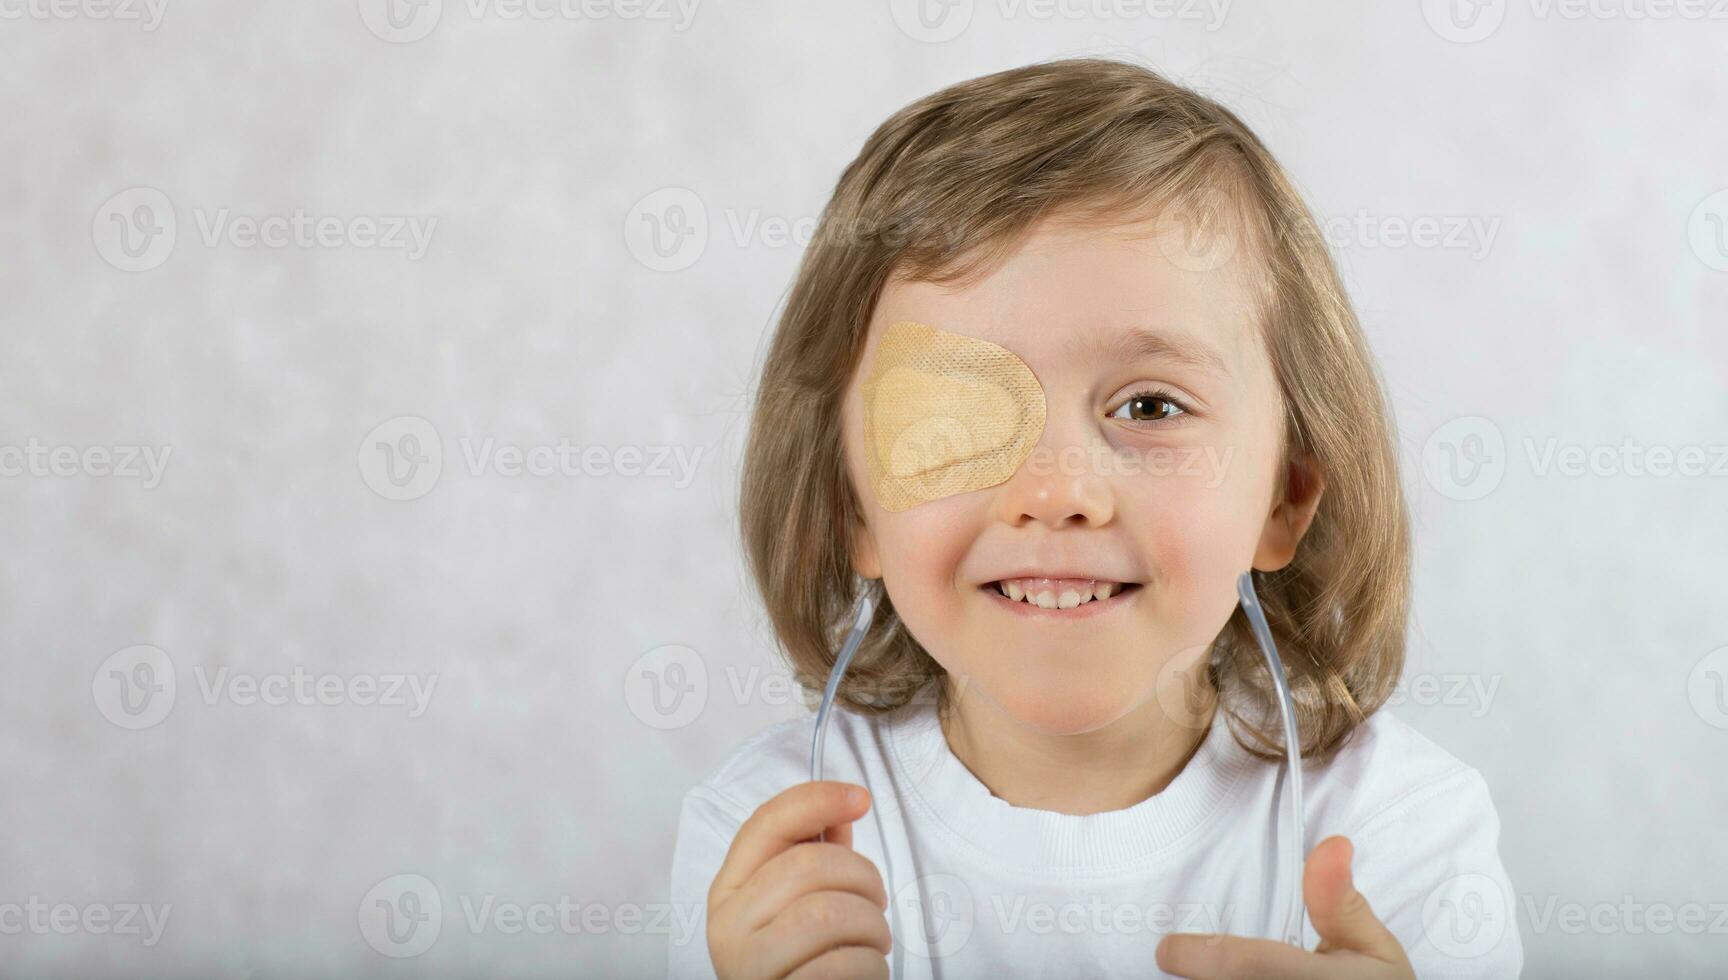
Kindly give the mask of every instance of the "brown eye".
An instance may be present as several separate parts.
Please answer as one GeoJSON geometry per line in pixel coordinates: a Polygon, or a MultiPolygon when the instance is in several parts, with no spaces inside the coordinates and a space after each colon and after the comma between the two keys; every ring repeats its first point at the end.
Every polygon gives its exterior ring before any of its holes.
{"type": "Polygon", "coordinates": [[[1111,417],[1135,421],[1157,422],[1185,414],[1185,410],[1171,398],[1161,394],[1148,392],[1134,395],[1125,401],[1121,407],[1111,414],[1111,417]]]}

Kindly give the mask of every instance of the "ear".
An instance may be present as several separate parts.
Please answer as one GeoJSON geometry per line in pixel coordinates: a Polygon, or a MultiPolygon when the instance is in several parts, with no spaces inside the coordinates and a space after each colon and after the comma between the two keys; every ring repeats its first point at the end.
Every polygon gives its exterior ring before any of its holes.
{"type": "Polygon", "coordinates": [[[1275,501],[1266,521],[1254,558],[1253,568],[1262,571],[1275,571],[1286,567],[1293,559],[1298,544],[1309,528],[1317,511],[1325,483],[1316,459],[1308,454],[1299,454],[1289,463],[1283,499],[1275,501]]]}
{"type": "Polygon", "coordinates": [[[850,552],[854,571],[861,577],[867,579],[878,579],[882,577],[881,567],[877,545],[874,535],[864,520],[860,519],[853,527],[850,552]]]}

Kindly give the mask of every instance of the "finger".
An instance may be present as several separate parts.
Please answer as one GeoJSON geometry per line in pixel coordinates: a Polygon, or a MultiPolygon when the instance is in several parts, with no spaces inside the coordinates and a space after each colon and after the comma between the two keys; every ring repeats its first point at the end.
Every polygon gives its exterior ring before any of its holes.
{"type": "Polygon", "coordinates": [[[859,946],[846,946],[833,949],[800,966],[789,975],[788,980],[855,980],[888,980],[890,973],[886,957],[876,949],[859,946]]]}
{"type": "Polygon", "coordinates": [[[1405,962],[1402,945],[1377,917],[1366,899],[1354,886],[1351,868],[1353,845],[1346,837],[1334,836],[1321,841],[1310,854],[1304,868],[1303,891],[1308,916],[1321,940],[1316,951],[1353,950],[1386,962],[1405,962]]]}
{"type": "Polygon", "coordinates": [[[1155,956],[1158,967],[1167,973],[1193,980],[1333,980],[1341,975],[1336,966],[1317,955],[1282,942],[1215,934],[1169,934],[1158,944],[1155,956]]]}
{"type": "Polygon", "coordinates": [[[845,827],[845,835],[828,834],[829,840],[845,846],[850,846],[850,822],[862,816],[869,808],[869,793],[860,786],[832,781],[799,783],[764,803],[741,825],[711,886],[709,894],[710,908],[735,891],[769,860],[794,845],[810,839],[830,828],[845,827]]]}
{"type": "Polygon", "coordinates": [[[891,950],[891,935],[884,911],[869,900],[849,892],[820,892],[800,897],[765,928],[754,934],[749,941],[751,969],[745,975],[781,977],[832,949],[848,946],[863,946],[885,956],[891,950]]]}
{"type": "Polygon", "coordinates": [[[739,908],[736,921],[748,931],[761,928],[802,895],[823,891],[851,892],[868,899],[884,910],[889,904],[881,874],[870,860],[857,852],[837,844],[807,842],[796,845],[769,860],[738,892],[733,901],[739,908]]]}
{"type": "Polygon", "coordinates": [[[810,839],[816,842],[823,842],[836,844],[851,849],[853,842],[853,828],[851,822],[846,822],[829,826],[810,839]]]}

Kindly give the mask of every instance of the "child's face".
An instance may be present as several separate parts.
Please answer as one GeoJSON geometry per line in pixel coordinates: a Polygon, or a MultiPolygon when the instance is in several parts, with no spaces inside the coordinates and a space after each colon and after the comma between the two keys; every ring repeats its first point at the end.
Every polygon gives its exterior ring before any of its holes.
{"type": "Polygon", "coordinates": [[[864,357],[846,395],[844,422],[848,468],[866,515],[853,554],[860,575],[882,578],[895,608],[915,637],[967,692],[983,694],[1020,722],[1054,734],[1092,731],[1176,688],[1178,674],[1200,661],[1236,606],[1235,578],[1249,567],[1272,570],[1287,564],[1319,498],[1317,480],[1294,503],[1275,499],[1283,429],[1279,388],[1253,316],[1243,253],[1219,264],[1191,261],[1176,226],[1148,221],[1110,228],[1046,221],[992,274],[959,288],[895,280],[884,289],[872,320],[864,357]],[[863,406],[860,388],[886,326],[904,319],[987,341],[1012,351],[1031,368],[1045,392],[1046,419],[1039,445],[1007,482],[890,512],[879,505],[863,461],[863,406]],[[1117,586],[1115,594],[1068,608],[1045,608],[1002,595],[1005,589],[1028,588],[1074,602],[1089,580],[1117,586]],[[1193,364],[1150,341],[1160,337],[1196,358],[1193,364]]]}

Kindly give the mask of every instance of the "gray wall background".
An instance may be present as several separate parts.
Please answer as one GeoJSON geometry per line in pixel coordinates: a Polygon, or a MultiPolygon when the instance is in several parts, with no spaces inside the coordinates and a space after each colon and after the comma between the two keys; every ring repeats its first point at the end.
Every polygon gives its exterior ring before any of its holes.
{"type": "Polygon", "coordinates": [[[826,192],[872,127],[905,102],[960,78],[1061,55],[1106,54],[1141,60],[1225,100],[1270,142],[1328,226],[1395,402],[1419,547],[1408,687],[1396,711],[1487,775],[1499,807],[1531,977],[1722,975],[1728,895],[1728,641],[1720,560],[1728,548],[1728,128],[1728,13],[1640,2],[1316,3],[1155,4],[958,0],[920,22],[910,4],[704,1],[682,9],[606,0],[513,19],[506,0],[340,2],[5,0],[0,9],[0,556],[0,973],[22,976],[431,976],[650,975],[661,971],[670,849],[679,797],[749,732],[805,709],[789,689],[740,566],[733,509],[746,396],[766,331],[826,192]],[[483,911],[576,903],[575,928],[533,935],[483,911]],[[559,447],[578,450],[558,473],[514,476],[507,447],[559,447]],[[170,905],[161,934],[115,933],[124,918],[170,905]],[[398,218],[432,231],[423,249],[396,247],[398,218]],[[250,221],[291,236],[249,245],[250,221]],[[155,478],[129,456],[169,453],[155,478]],[[648,465],[677,451],[690,471],[648,465]]]}

